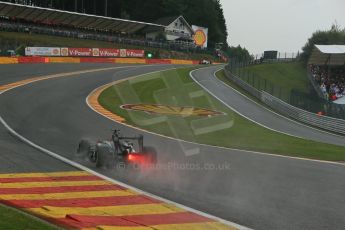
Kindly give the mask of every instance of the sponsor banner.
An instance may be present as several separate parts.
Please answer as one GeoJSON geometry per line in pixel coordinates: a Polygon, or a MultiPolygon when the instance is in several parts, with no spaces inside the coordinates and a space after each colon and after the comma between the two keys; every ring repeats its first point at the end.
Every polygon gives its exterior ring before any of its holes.
{"type": "Polygon", "coordinates": [[[69,56],[69,49],[67,48],[61,48],[61,56],[65,57],[69,56]]]}
{"type": "Polygon", "coordinates": [[[100,56],[100,52],[99,48],[93,48],[92,51],[92,56],[95,57],[99,57],[100,56]]]}
{"type": "Polygon", "coordinates": [[[126,56],[129,57],[141,58],[145,56],[145,51],[143,50],[137,50],[127,49],[126,52],[126,56]]]}
{"type": "Polygon", "coordinates": [[[127,54],[126,49],[120,49],[120,57],[127,57],[127,54]]]}
{"type": "Polygon", "coordinates": [[[225,115],[225,113],[213,110],[191,107],[169,106],[153,104],[125,104],[127,105],[122,105],[121,108],[127,110],[144,112],[149,114],[168,115],[182,116],[184,117],[189,116],[210,117],[214,116],[225,115]]]}
{"type": "Polygon", "coordinates": [[[93,49],[91,48],[68,48],[68,56],[72,56],[73,58],[73,56],[78,57],[82,56],[87,57],[93,56],[93,49]]]}
{"type": "Polygon", "coordinates": [[[195,34],[193,38],[196,45],[201,47],[203,48],[207,48],[208,42],[208,28],[206,28],[198,26],[193,25],[192,28],[194,30],[195,34]]]}
{"type": "Polygon", "coordinates": [[[25,52],[25,56],[50,56],[73,57],[120,57],[143,58],[145,55],[145,50],[122,49],[102,48],[72,48],[62,47],[64,48],[56,47],[26,47],[25,52]]]}
{"type": "MultiPolygon", "coordinates": [[[[112,49],[102,48],[97,50],[99,50],[98,54],[99,52],[99,55],[97,56],[104,57],[119,57],[120,55],[120,50],[118,49],[112,49]]],[[[94,56],[96,56],[95,54],[94,56]]]]}
{"type": "Polygon", "coordinates": [[[61,52],[59,47],[26,47],[25,51],[25,55],[28,56],[60,56],[61,52]]]}
{"type": "Polygon", "coordinates": [[[109,57],[128,57],[141,58],[145,56],[145,54],[144,50],[140,50],[122,49],[115,49],[99,48],[101,49],[97,49],[96,54],[94,51],[94,56],[109,57]]]}

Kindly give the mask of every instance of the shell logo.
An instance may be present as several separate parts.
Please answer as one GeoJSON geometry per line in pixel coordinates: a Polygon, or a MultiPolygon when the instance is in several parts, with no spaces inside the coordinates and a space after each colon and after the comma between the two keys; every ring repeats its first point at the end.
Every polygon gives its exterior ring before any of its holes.
{"type": "Polygon", "coordinates": [[[169,106],[153,104],[125,104],[127,105],[122,105],[121,108],[127,110],[144,112],[149,114],[168,115],[182,116],[185,117],[190,116],[209,117],[221,115],[225,115],[225,113],[217,111],[207,109],[191,107],[169,106]]]}
{"type": "Polygon", "coordinates": [[[95,48],[92,50],[93,56],[100,56],[100,52],[99,49],[95,48]]]}
{"type": "Polygon", "coordinates": [[[53,49],[53,54],[55,55],[59,55],[60,54],[60,50],[58,49],[53,49]]]}
{"type": "Polygon", "coordinates": [[[62,56],[68,56],[68,48],[61,48],[61,52],[62,56]]]}
{"type": "Polygon", "coordinates": [[[125,49],[120,49],[120,57],[126,57],[127,55],[127,50],[125,49]]]}
{"type": "Polygon", "coordinates": [[[195,31],[194,40],[196,45],[199,46],[204,46],[205,42],[206,44],[207,37],[205,33],[202,29],[199,29],[195,31]]]}

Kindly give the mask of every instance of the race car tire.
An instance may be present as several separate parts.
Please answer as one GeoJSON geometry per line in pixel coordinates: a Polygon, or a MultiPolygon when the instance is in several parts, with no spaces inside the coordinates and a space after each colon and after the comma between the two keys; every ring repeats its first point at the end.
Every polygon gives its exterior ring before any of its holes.
{"type": "Polygon", "coordinates": [[[89,140],[84,139],[80,141],[77,149],[76,156],[78,158],[85,158],[89,157],[93,150],[94,152],[95,148],[95,143],[89,140]]]}
{"type": "Polygon", "coordinates": [[[114,166],[115,160],[114,155],[107,146],[97,146],[97,154],[96,167],[99,168],[105,167],[108,168],[113,168],[114,166]]]}

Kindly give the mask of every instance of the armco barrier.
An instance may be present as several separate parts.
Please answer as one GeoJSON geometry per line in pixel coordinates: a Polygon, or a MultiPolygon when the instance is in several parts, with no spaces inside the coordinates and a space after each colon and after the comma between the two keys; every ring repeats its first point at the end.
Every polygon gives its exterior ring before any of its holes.
{"type": "Polygon", "coordinates": [[[327,130],[338,133],[345,134],[345,120],[333,118],[332,117],[322,116],[300,109],[289,104],[263,91],[261,101],[270,107],[284,115],[298,120],[304,123],[327,130]]]}
{"type": "Polygon", "coordinates": [[[262,102],[274,110],[278,112],[287,117],[295,119],[306,124],[326,130],[345,135],[345,120],[341,119],[331,118],[333,117],[324,116],[309,112],[293,106],[287,103],[276,97],[275,97],[264,91],[260,91],[254,88],[239,78],[232,74],[229,70],[225,69],[225,74],[228,79],[232,81],[252,95],[259,99],[262,102]]]}
{"type": "Polygon", "coordinates": [[[17,64],[18,62],[18,58],[12,57],[14,58],[10,57],[0,57],[0,64],[17,64]]]}
{"type": "Polygon", "coordinates": [[[229,71],[225,70],[225,74],[228,79],[232,81],[238,85],[253,96],[259,99],[261,98],[261,91],[258,90],[246,82],[235,76],[229,71]]]}

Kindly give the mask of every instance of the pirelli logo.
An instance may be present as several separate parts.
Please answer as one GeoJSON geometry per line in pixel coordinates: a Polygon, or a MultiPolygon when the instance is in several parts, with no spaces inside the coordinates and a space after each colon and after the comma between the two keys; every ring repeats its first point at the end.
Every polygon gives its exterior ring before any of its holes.
{"type": "Polygon", "coordinates": [[[185,106],[179,107],[181,106],[169,106],[165,105],[149,104],[128,104],[120,106],[123,109],[133,111],[137,111],[144,112],[149,114],[164,115],[170,115],[187,117],[188,116],[209,117],[217,116],[221,115],[225,115],[225,113],[213,110],[201,108],[191,107],[185,106]]]}

